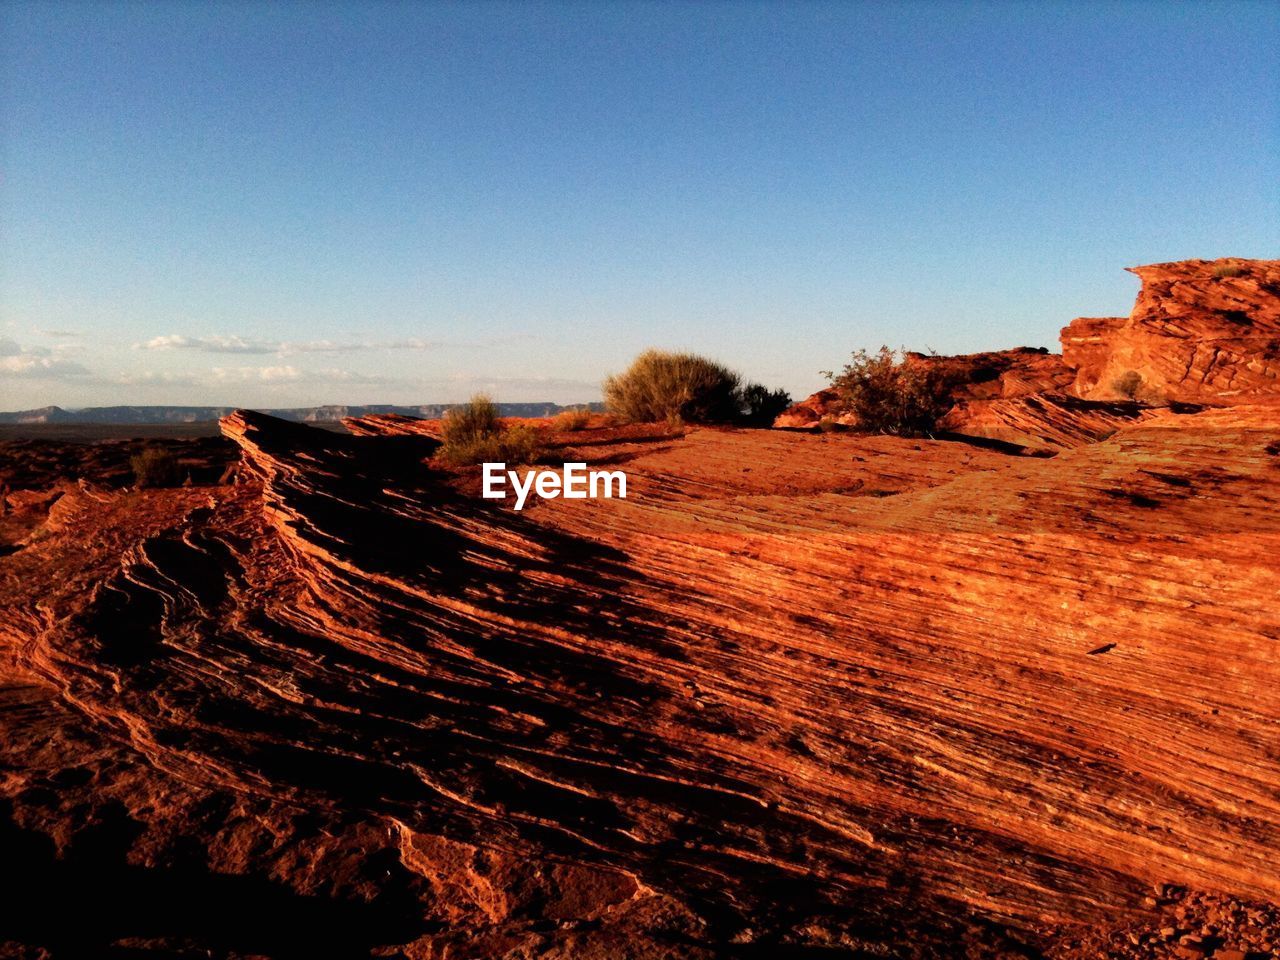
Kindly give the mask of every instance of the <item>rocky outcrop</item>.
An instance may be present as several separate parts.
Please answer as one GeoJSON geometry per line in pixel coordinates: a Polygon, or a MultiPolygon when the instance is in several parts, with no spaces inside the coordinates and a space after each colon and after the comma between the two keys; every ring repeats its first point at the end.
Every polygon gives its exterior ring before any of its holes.
{"type": "MultiPolygon", "coordinates": [[[[1143,284],[1131,317],[1078,318],[1061,331],[1062,356],[1024,348],[996,353],[932,358],[911,354],[912,361],[941,363],[953,374],[955,406],[944,425],[958,433],[989,437],[1057,437],[1048,447],[1059,446],[1071,438],[1107,435],[1107,407],[1086,408],[1073,400],[1137,402],[1151,408],[1176,403],[1220,405],[1280,401],[1280,260],[1194,260],[1131,268],[1143,284]],[[1058,425],[1044,420],[1056,411],[1065,417],[1058,425]],[[1030,397],[1041,397],[1035,403],[1007,402],[1030,397]],[[1085,412],[1096,422],[1085,426],[1080,419],[1085,412]]],[[[854,426],[856,418],[840,410],[836,391],[827,388],[788,409],[774,422],[776,427],[807,428],[827,420],[854,426]]]]}
{"type": "Polygon", "coordinates": [[[1089,401],[1062,394],[1045,394],[992,400],[959,401],[940,423],[941,430],[955,435],[985,438],[1011,444],[1028,452],[1053,452],[1107,439],[1123,427],[1147,420],[1160,419],[1168,415],[1165,409],[1148,407],[1132,401],[1089,401]]]}
{"type": "Polygon", "coordinates": [[[1074,375],[1067,386],[1067,391],[1076,396],[1089,396],[1101,382],[1116,334],[1129,320],[1125,317],[1082,317],[1075,320],[1061,331],[1062,359],[1066,367],[1074,375]]]}
{"type": "MultiPolygon", "coordinates": [[[[1064,389],[1074,380],[1074,373],[1064,365],[1061,357],[1041,348],[1020,347],[1015,349],[956,356],[938,356],[915,353],[907,353],[907,362],[935,365],[946,371],[952,394],[957,402],[1019,397],[1064,389]]],[[[781,428],[808,428],[826,419],[845,425],[856,425],[856,416],[840,411],[836,390],[827,388],[790,407],[776,418],[773,426],[781,428]]]]}
{"type": "Polygon", "coordinates": [[[17,943],[93,957],[128,948],[251,956],[697,957],[804,954],[931,958],[1063,955],[1089,931],[1132,933],[1168,923],[1145,899],[1159,882],[1265,902],[1280,901],[1280,770],[1274,748],[1280,689],[1275,656],[1280,449],[1272,410],[1244,407],[1144,419],[1114,411],[1113,436],[1039,460],[955,442],[758,430],[580,431],[555,457],[626,469],[628,499],[537,502],[519,514],[475,495],[473,476],[436,471],[402,423],[350,437],[241,412],[223,422],[244,457],[241,485],[133,492],[63,489],[52,521],[0,560],[0,822],[11,869],[24,878],[17,943]],[[80,924],[42,922],[35,903],[87,891],[80,924]]]}
{"type": "Polygon", "coordinates": [[[403,436],[426,437],[439,440],[441,436],[439,419],[431,420],[395,414],[380,414],[360,417],[346,417],[342,422],[349,432],[358,436],[403,436]]]}
{"type": "Polygon", "coordinates": [[[909,355],[916,362],[933,364],[945,370],[953,396],[957,401],[1017,398],[1034,394],[1059,392],[1068,388],[1074,378],[1073,373],[1064,365],[1062,357],[1042,348],[1022,348],[950,357],[938,357],[916,354],[909,355]]]}
{"type": "Polygon", "coordinates": [[[1077,327],[1078,321],[1063,331],[1064,351],[1080,372],[1075,392],[1084,397],[1113,398],[1126,393],[1157,402],[1168,400],[1219,404],[1245,402],[1280,392],[1280,261],[1228,258],[1148,265],[1131,269],[1143,282],[1132,316],[1126,322],[1105,329],[1100,343],[1081,352],[1077,343],[1088,328],[1077,327]],[[1069,338],[1077,356],[1067,349],[1069,338]]]}
{"type": "Polygon", "coordinates": [[[801,429],[814,427],[824,420],[830,420],[850,426],[857,420],[853,415],[842,412],[839,408],[839,396],[834,388],[824,388],[807,398],[792,405],[776,417],[773,424],[775,428],[801,429]]]}

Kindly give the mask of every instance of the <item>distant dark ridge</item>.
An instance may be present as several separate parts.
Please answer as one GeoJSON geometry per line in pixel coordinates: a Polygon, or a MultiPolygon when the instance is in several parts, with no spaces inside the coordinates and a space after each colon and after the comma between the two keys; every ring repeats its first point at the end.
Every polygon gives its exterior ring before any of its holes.
{"type": "MultiPolygon", "coordinates": [[[[126,406],[96,407],[68,410],[55,405],[26,411],[0,412],[0,424],[175,424],[214,421],[238,408],[230,406],[126,406]]],[[[296,422],[338,422],[347,417],[357,417],[378,414],[396,414],[433,419],[459,404],[379,405],[331,405],[278,409],[266,409],[259,411],[279,418],[296,422]]],[[[547,402],[499,403],[500,415],[512,417],[537,417],[552,416],[566,409],[583,405],[563,405],[547,402]]],[[[586,404],[592,410],[604,410],[601,403],[586,404]]]]}

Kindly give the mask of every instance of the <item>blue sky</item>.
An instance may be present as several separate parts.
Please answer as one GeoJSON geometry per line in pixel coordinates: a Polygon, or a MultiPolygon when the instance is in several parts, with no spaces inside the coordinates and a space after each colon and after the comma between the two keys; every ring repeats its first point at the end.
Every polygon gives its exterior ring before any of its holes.
{"type": "Polygon", "coordinates": [[[801,397],[855,348],[887,344],[952,352],[1055,343],[1058,329],[1077,315],[1127,314],[1138,286],[1123,266],[1191,257],[1280,256],[1280,6],[1261,3],[735,3],[199,4],[7,3],[0,7],[0,409],[128,403],[302,404],[453,401],[485,388],[503,400],[594,400],[601,379],[648,345],[697,350],[801,397]]]}

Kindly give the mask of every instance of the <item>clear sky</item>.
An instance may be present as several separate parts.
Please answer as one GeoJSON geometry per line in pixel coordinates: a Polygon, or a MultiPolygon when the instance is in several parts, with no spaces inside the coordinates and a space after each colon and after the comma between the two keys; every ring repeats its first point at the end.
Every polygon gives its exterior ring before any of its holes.
{"type": "Polygon", "coordinates": [[[309,3],[9,3],[0,4],[0,409],[122,403],[284,405],[456,401],[483,387],[502,400],[594,400],[600,379],[649,345],[707,352],[757,380],[805,396],[855,348],[890,344],[952,352],[1055,343],[1059,328],[1075,316],[1127,314],[1138,286],[1124,266],[1191,257],[1280,257],[1280,4],[1270,3],[309,3]]]}

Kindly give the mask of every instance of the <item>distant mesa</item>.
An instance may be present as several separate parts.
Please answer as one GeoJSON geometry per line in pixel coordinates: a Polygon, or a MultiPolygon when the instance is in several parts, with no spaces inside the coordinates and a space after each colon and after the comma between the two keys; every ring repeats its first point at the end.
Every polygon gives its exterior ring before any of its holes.
{"type": "MultiPolygon", "coordinates": [[[[184,424],[216,421],[239,409],[233,406],[124,406],[96,407],[68,410],[55,405],[36,409],[0,413],[0,424],[184,424]]],[[[381,405],[324,405],[311,407],[268,409],[259,411],[284,420],[309,423],[337,423],[349,418],[391,415],[436,419],[457,404],[381,405]]],[[[550,417],[572,407],[549,402],[498,403],[501,415],[512,417],[550,417]]],[[[600,404],[590,404],[591,409],[600,409],[600,404]]]]}

